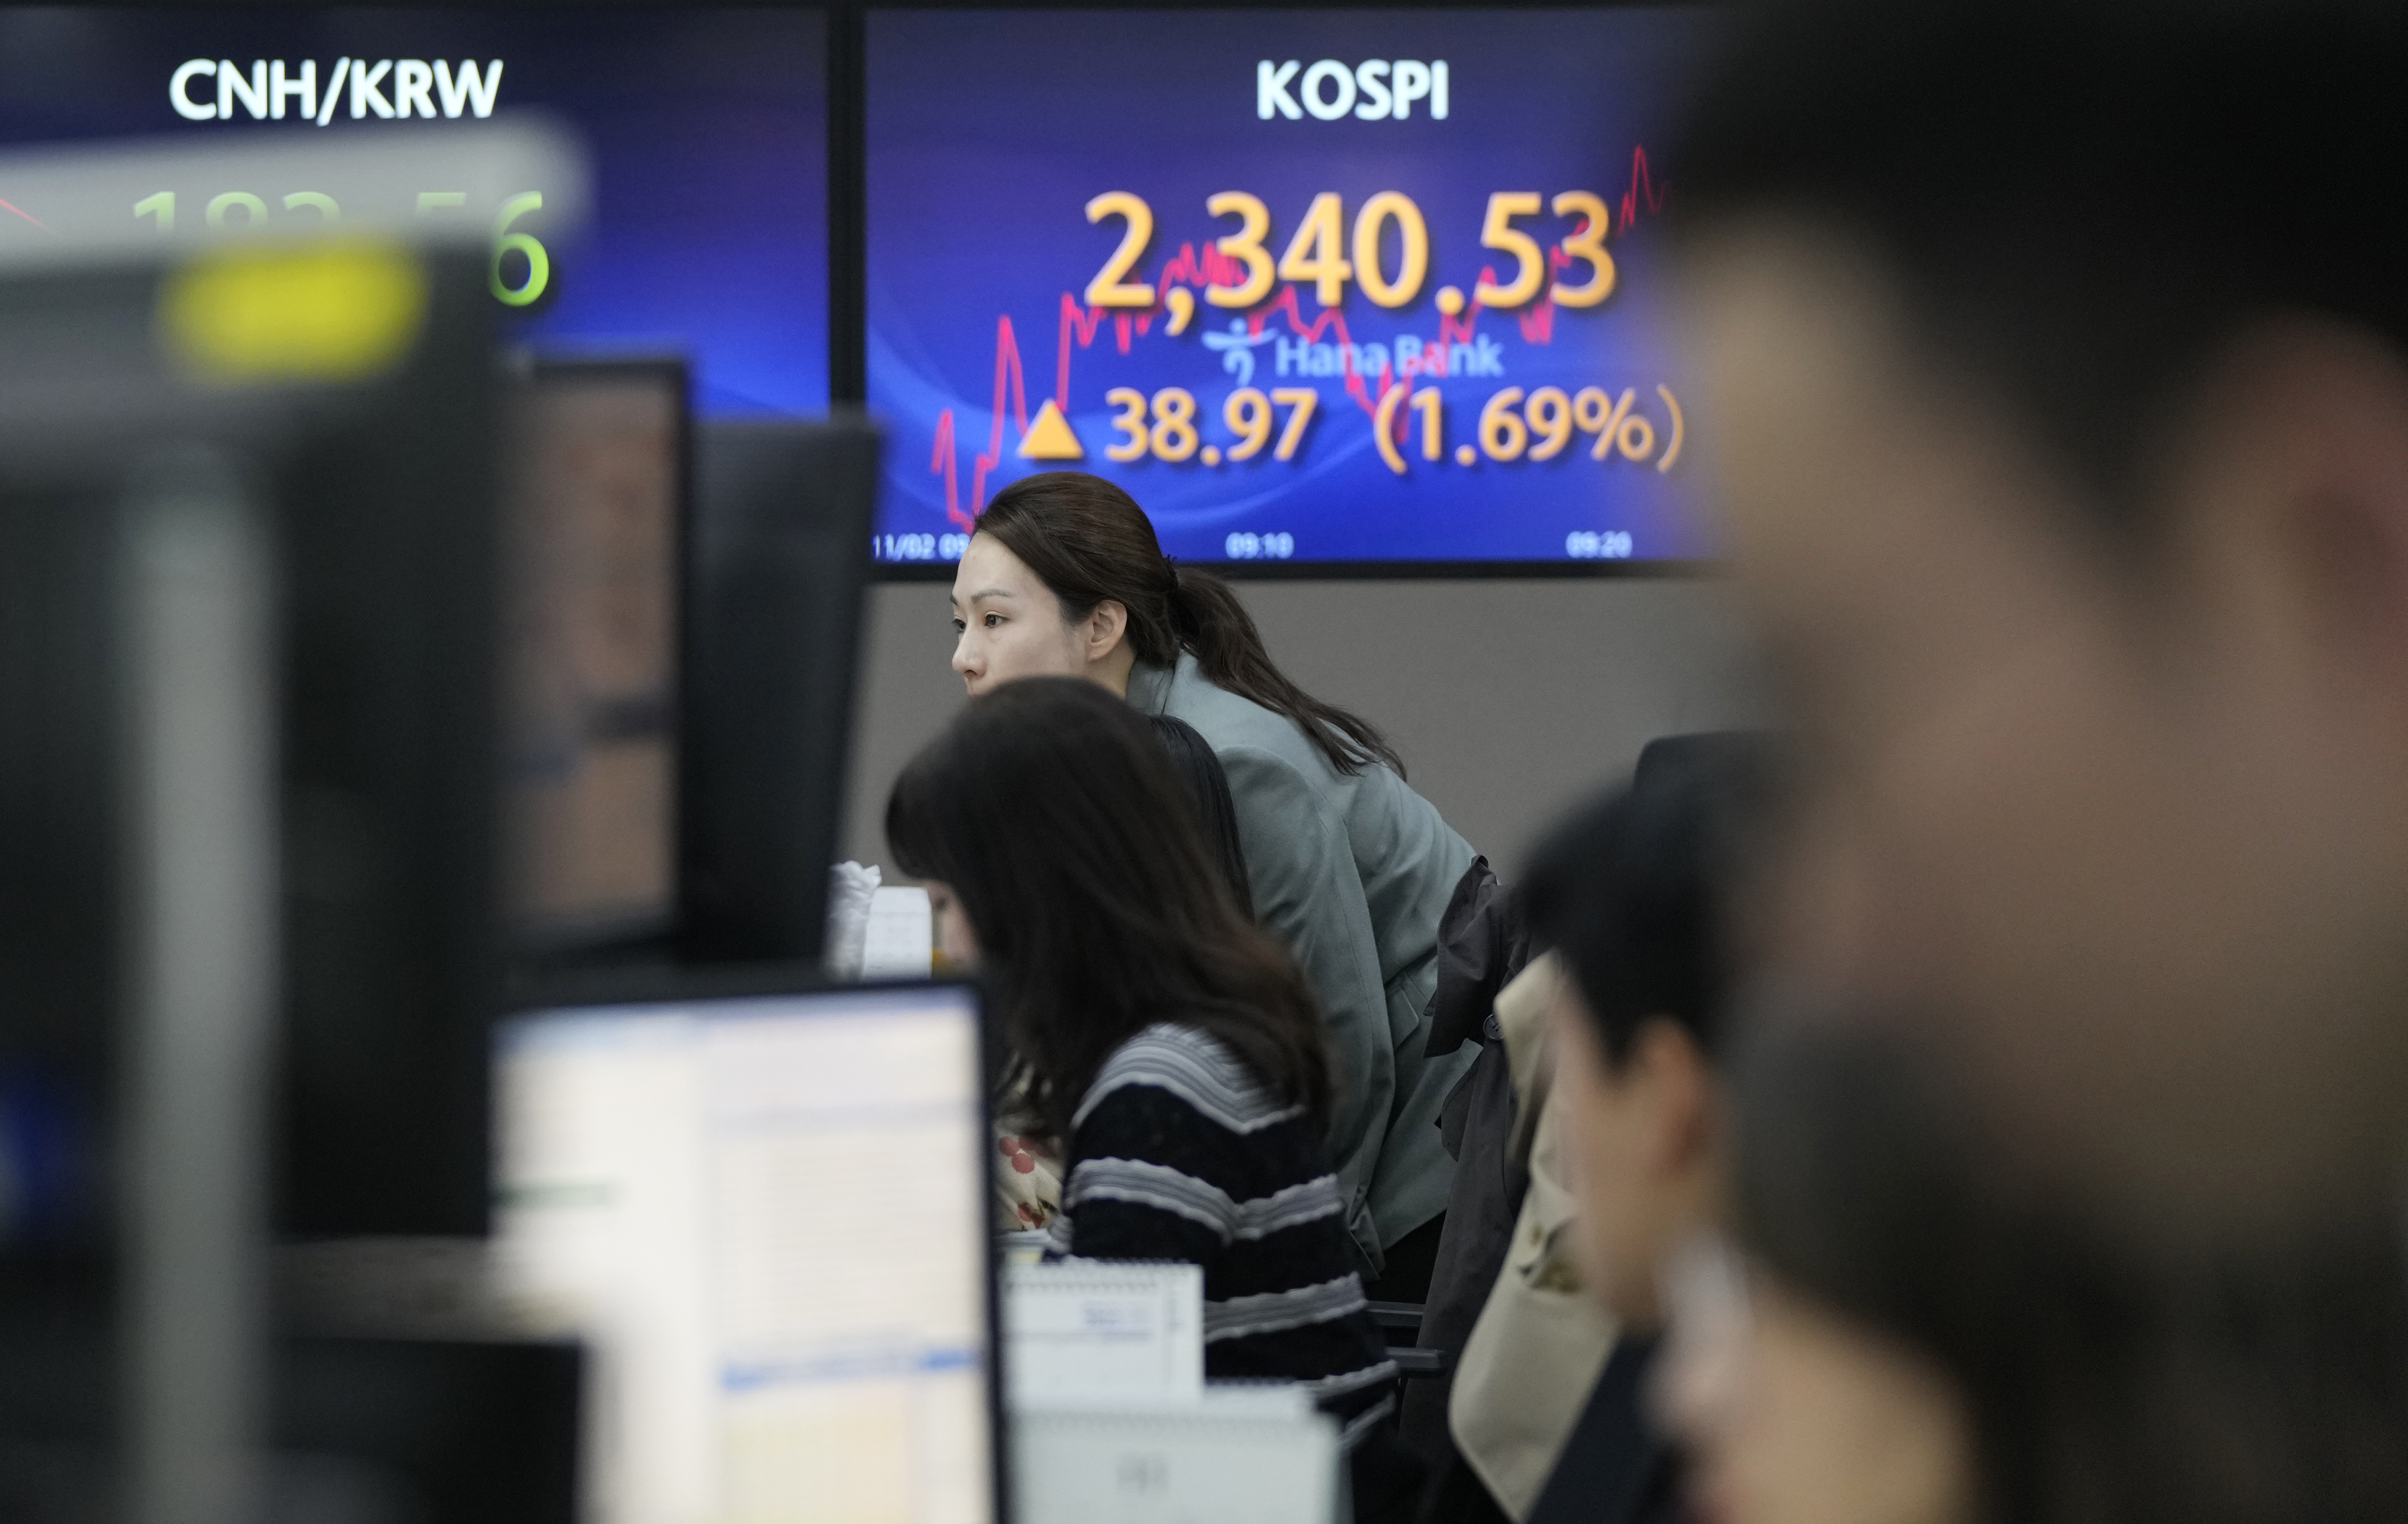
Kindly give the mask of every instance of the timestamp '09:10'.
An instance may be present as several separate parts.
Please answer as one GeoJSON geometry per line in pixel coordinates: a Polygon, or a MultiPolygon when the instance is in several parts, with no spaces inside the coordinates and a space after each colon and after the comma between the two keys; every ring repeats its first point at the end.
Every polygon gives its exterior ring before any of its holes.
{"type": "Polygon", "coordinates": [[[1285,532],[1270,533],[1233,532],[1225,539],[1225,555],[1233,560],[1273,559],[1285,560],[1293,557],[1295,547],[1294,535],[1285,532]]]}
{"type": "MultiPolygon", "coordinates": [[[[527,307],[541,297],[550,285],[551,264],[547,249],[534,235],[512,229],[514,223],[545,206],[542,192],[526,192],[506,198],[496,214],[488,283],[494,297],[509,307],[527,307]],[[524,278],[515,283],[505,278],[503,257],[515,252],[527,263],[524,278]]],[[[229,232],[265,227],[270,215],[266,201],[249,191],[221,192],[205,203],[204,219],[209,229],[229,232]]],[[[335,197],[317,191],[294,191],[280,198],[286,213],[307,214],[320,227],[333,226],[341,221],[341,208],[335,197]]],[[[163,236],[176,231],[179,195],[165,190],[137,201],[132,208],[136,218],[150,217],[163,236]]],[[[414,211],[422,217],[466,208],[466,192],[420,192],[414,211]]]]}

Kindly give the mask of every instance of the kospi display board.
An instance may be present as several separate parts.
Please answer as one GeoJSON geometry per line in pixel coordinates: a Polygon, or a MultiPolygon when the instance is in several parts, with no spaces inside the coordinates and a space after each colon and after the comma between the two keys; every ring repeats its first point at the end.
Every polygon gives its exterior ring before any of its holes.
{"type": "MultiPolygon", "coordinates": [[[[553,350],[677,350],[691,358],[696,404],[704,412],[820,412],[828,403],[825,23],[820,12],[618,7],[587,11],[545,7],[518,9],[268,8],[252,10],[46,8],[0,9],[0,145],[147,137],[195,147],[257,134],[333,136],[366,125],[441,133],[451,123],[539,110],[578,132],[590,157],[594,196],[583,230],[566,242],[548,226],[541,185],[479,206],[439,182],[417,192],[414,215],[477,219],[494,231],[495,300],[517,313],[511,336],[553,350]]],[[[163,188],[125,210],[166,239],[198,243],[257,220],[341,220],[345,209],[320,186],[232,184],[163,188]]],[[[35,236],[43,212],[0,186],[0,236],[35,236]]]]}
{"type": "Polygon", "coordinates": [[[867,27],[867,400],[892,432],[877,555],[890,563],[953,560],[995,489],[1029,472],[1075,467],[1115,479],[1148,510],[1169,554],[1196,561],[1439,564],[1693,559],[1710,554],[1687,490],[1694,425],[1661,329],[1666,280],[1649,229],[1676,189],[1662,179],[1663,141],[1713,14],[1676,8],[1579,11],[872,12],[867,27]]]}

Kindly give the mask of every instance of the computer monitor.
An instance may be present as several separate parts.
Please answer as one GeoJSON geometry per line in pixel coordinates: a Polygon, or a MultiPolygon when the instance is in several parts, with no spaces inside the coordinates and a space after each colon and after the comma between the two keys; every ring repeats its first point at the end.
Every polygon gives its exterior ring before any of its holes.
{"type": "Polygon", "coordinates": [[[488,1092],[481,1059],[500,1001],[501,945],[496,930],[495,626],[497,447],[489,296],[480,301],[475,266],[463,259],[441,266],[444,325],[383,394],[356,388],[299,439],[278,489],[286,577],[284,800],[286,1020],[280,1060],[275,1228],[288,1236],[477,1235],[486,1229],[488,1092]]]}
{"type": "MultiPolygon", "coordinates": [[[[27,152],[0,167],[33,241],[0,240],[0,1491],[40,1480],[18,1510],[56,1517],[172,1512],[195,1496],[230,1516],[253,1512],[245,1476],[275,1488],[293,1370],[275,1359],[257,1289],[265,1234],[480,1234],[488,1223],[490,1040],[498,990],[494,904],[493,256],[489,232],[415,216],[420,187],[448,184],[472,207],[537,184],[572,212],[584,177],[574,151],[543,127],[488,124],[445,136],[437,163],[385,136],[27,152]],[[228,225],[188,209],[224,184],[295,192],[340,232],[300,219],[228,225]]],[[[483,1469],[451,1442],[469,1405],[403,1373],[339,1382],[380,1405],[363,1421],[398,1468],[483,1469]]],[[[517,1408],[574,1402],[575,1351],[555,1348],[517,1408]]],[[[342,1448],[343,1416],[319,1406],[309,1449],[342,1448]]],[[[488,1397],[504,1386],[487,1371],[462,1378],[488,1397]]],[[[542,1517],[528,1491],[512,1517],[542,1517]]]]}
{"type": "Polygon", "coordinates": [[[656,995],[567,1002],[512,1019],[497,1037],[497,1249],[511,1294],[586,1332],[596,1360],[588,1497],[606,1524],[698,1524],[714,1519],[891,1519],[921,1524],[988,1524],[999,1517],[987,1125],[979,1000],[964,985],[927,984],[797,991],[721,985],[706,999],[656,995]]]}
{"type": "Polygon", "coordinates": [[[867,547],[877,487],[880,433],[865,421],[842,418],[826,423],[714,422],[701,425],[681,714],[680,955],[691,963],[816,961],[824,941],[828,870],[837,850],[865,584],[871,569],[867,547]]]}
{"type": "Polygon", "coordinates": [[[681,360],[529,360],[512,392],[510,467],[503,508],[504,906],[513,942],[523,952],[558,956],[664,937],[677,916],[679,641],[689,475],[687,369],[681,360]]]}
{"type": "MultiPolygon", "coordinates": [[[[493,419],[488,278],[479,252],[425,257],[423,318],[408,348],[373,374],[191,385],[155,336],[159,310],[178,294],[294,260],[366,258],[338,248],[260,261],[14,274],[0,282],[0,328],[29,338],[0,350],[0,1072],[11,1154],[24,1117],[55,1117],[58,1141],[27,1156],[74,1164],[35,1178],[30,1228],[96,1249],[108,1236],[125,985],[121,959],[140,896],[124,862],[139,835],[132,804],[120,555],[128,518],[145,500],[218,494],[254,510],[281,584],[275,625],[281,1014],[273,1048],[274,1227],[291,1235],[482,1233],[487,1220],[486,1049],[500,994],[494,910],[493,419]]],[[[26,1223],[0,1215],[0,1254],[26,1223]]]]}

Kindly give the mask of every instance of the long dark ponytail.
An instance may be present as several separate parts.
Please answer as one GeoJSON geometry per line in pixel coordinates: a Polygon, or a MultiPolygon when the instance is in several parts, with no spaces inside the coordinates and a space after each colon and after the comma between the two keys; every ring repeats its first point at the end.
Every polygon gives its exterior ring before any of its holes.
{"type": "Polygon", "coordinates": [[[1294,720],[1337,769],[1351,773],[1377,761],[1404,775],[1402,757],[1371,723],[1303,691],[1273,664],[1253,619],[1227,582],[1211,573],[1177,566],[1163,554],[1154,530],[1140,506],[1118,485],[1089,473],[1063,471],[1026,476],[996,492],[978,524],[1028,566],[1056,597],[1067,621],[1081,621],[1104,600],[1119,601],[1128,612],[1127,638],[1137,659],[1159,666],[1174,666],[1182,650],[1195,654],[1204,676],[1212,683],[1294,720]]]}

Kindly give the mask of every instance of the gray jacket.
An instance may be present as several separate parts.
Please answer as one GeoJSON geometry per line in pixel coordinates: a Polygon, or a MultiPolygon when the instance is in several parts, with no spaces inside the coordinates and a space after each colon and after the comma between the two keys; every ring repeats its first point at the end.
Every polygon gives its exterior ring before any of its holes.
{"type": "Polygon", "coordinates": [[[1440,1103],[1479,1050],[1471,1044],[1438,1060],[1425,1060],[1424,1013],[1434,986],[1439,920],[1474,853],[1431,804],[1377,762],[1351,775],[1333,768],[1296,722],[1209,683],[1189,654],[1173,669],[1140,663],[1129,679],[1128,700],[1142,712],[1180,718],[1206,737],[1228,777],[1257,918],[1295,954],[1323,1007],[1328,1028],[1336,1100],[1329,1142],[1349,1211],[1348,1228],[1370,1272],[1378,1273],[1385,1248],[1445,1210],[1454,1166],[1435,1124],[1440,1103]]]}

